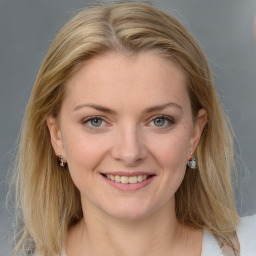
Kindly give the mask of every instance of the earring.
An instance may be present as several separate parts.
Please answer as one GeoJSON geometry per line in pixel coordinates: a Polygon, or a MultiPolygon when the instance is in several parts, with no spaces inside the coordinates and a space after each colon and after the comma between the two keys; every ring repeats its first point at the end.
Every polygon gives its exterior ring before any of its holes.
{"type": "Polygon", "coordinates": [[[191,153],[191,158],[187,163],[188,166],[192,169],[196,169],[197,167],[197,160],[194,154],[191,152],[190,155],[191,153]]]}
{"type": "Polygon", "coordinates": [[[63,156],[62,155],[58,155],[57,158],[58,158],[58,162],[59,166],[64,167],[68,166],[67,165],[67,162],[64,162],[63,160],[63,156]]]}

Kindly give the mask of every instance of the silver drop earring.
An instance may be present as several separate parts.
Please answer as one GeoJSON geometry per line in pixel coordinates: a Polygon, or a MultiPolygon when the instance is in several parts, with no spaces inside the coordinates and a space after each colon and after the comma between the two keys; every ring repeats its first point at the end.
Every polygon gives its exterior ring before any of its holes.
{"type": "Polygon", "coordinates": [[[192,169],[196,169],[197,167],[197,160],[194,154],[191,152],[190,155],[191,153],[191,158],[187,163],[188,166],[192,169]]]}
{"type": "Polygon", "coordinates": [[[58,158],[58,162],[59,166],[64,167],[68,166],[67,165],[67,163],[63,161],[63,156],[62,155],[58,155],[57,158],[58,158]]]}

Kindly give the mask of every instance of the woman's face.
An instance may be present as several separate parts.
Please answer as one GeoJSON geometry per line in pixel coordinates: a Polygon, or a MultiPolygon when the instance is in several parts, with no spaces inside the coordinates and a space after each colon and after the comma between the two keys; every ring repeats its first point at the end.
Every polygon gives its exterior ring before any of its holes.
{"type": "Polygon", "coordinates": [[[190,153],[194,151],[199,140],[206,118],[204,110],[199,111],[199,115],[197,121],[193,123],[189,98],[186,87],[184,74],[174,63],[161,57],[154,53],[142,53],[136,57],[130,58],[116,54],[111,54],[95,58],[83,64],[79,71],[69,80],[66,86],[66,95],[62,105],[58,123],[52,117],[48,117],[48,125],[51,133],[52,143],[56,153],[62,155],[67,162],[71,176],[81,195],[82,204],[84,209],[93,209],[117,218],[125,218],[132,219],[144,217],[168,205],[174,208],[174,195],[181,183],[185,174],[187,161],[191,158],[190,153]]]}

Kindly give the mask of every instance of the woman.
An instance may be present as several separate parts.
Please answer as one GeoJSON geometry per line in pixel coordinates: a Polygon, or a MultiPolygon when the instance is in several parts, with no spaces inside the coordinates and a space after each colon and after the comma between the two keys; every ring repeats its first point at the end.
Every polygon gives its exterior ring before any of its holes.
{"type": "Polygon", "coordinates": [[[23,228],[19,234],[16,250],[35,255],[170,255],[228,255],[252,255],[256,249],[251,236],[255,231],[255,217],[244,219],[239,223],[232,191],[231,172],[234,168],[233,159],[234,155],[231,129],[217,97],[206,58],[198,45],[182,25],[167,14],[148,4],[130,2],[90,7],[80,12],[60,31],[50,48],[40,70],[31,94],[24,120],[17,163],[17,208],[22,209],[23,228]],[[246,223],[254,227],[246,231],[249,238],[245,236],[246,223]]]}

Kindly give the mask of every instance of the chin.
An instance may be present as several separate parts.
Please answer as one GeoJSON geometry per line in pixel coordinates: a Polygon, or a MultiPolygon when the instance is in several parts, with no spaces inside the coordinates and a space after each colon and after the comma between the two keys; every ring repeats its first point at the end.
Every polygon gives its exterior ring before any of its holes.
{"type": "Polygon", "coordinates": [[[118,220],[129,221],[133,221],[140,220],[146,217],[148,214],[143,213],[141,212],[135,211],[123,212],[119,211],[119,212],[110,213],[109,215],[110,215],[114,218],[118,220]]]}
{"type": "Polygon", "coordinates": [[[106,211],[108,215],[116,219],[127,221],[133,221],[140,220],[149,216],[151,212],[152,214],[152,210],[148,209],[148,207],[143,206],[141,203],[136,205],[131,205],[127,203],[126,205],[120,205],[114,208],[115,209],[110,209],[106,211]]]}

